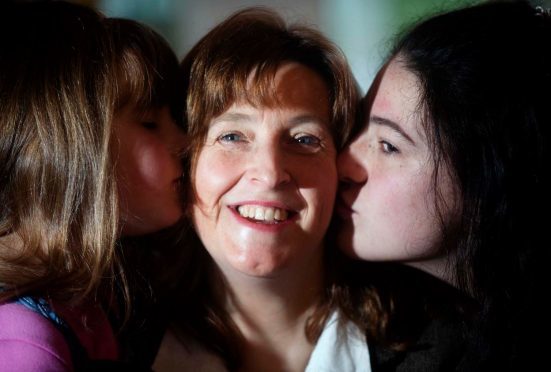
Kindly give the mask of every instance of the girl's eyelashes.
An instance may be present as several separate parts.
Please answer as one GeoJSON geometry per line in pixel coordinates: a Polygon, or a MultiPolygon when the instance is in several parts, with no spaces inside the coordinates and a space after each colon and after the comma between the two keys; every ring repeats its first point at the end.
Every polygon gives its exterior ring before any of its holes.
{"type": "Polygon", "coordinates": [[[156,122],[152,121],[143,121],[142,124],[143,127],[149,130],[153,130],[157,128],[158,128],[158,126],[156,122]]]}
{"type": "Polygon", "coordinates": [[[384,140],[380,140],[379,142],[381,146],[382,151],[386,154],[390,155],[395,154],[400,152],[399,149],[390,143],[384,140]]]}

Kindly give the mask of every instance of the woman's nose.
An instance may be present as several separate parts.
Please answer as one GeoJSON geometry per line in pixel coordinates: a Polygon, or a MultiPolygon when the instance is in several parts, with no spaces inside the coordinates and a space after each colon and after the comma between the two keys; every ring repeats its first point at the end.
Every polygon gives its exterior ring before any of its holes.
{"type": "Polygon", "coordinates": [[[248,174],[250,180],[255,183],[261,184],[270,188],[275,188],[289,182],[291,179],[291,175],[289,171],[283,150],[277,146],[259,146],[251,153],[251,157],[249,165],[248,174]]]}

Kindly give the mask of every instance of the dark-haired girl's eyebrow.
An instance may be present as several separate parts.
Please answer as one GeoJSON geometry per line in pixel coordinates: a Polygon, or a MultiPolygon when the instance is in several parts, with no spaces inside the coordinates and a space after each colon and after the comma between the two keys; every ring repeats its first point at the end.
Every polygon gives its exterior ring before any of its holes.
{"type": "Polygon", "coordinates": [[[402,129],[400,125],[393,121],[389,119],[377,116],[370,116],[369,123],[371,124],[375,124],[388,127],[393,130],[400,134],[402,136],[409,142],[413,145],[416,145],[414,140],[402,129]]]}

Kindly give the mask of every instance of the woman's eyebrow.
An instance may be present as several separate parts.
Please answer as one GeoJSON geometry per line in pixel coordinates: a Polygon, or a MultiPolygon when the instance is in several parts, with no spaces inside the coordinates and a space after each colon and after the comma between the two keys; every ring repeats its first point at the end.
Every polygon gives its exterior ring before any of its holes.
{"type": "Polygon", "coordinates": [[[414,145],[416,145],[412,138],[402,129],[400,125],[393,121],[389,119],[377,116],[370,116],[369,123],[371,124],[375,124],[388,127],[400,134],[402,136],[409,142],[414,145]]]}
{"type": "Polygon", "coordinates": [[[224,122],[249,122],[253,120],[252,116],[244,113],[234,112],[227,112],[213,119],[210,126],[213,126],[219,123],[224,122]]]}
{"type": "MultiPolygon", "coordinates": [[[[253,116],[245,113],[235,112],[228,112],[223,114],[212,120],[210,125],[211,127],[223,122],[230,122],[234,123],[245,122],[251,122],[255,119],[253,116]]],[[[327,120],[325,120],[315,115],[300,115],[293,118],[288,122],[294,126],[302,124],[311,123],[320,124],[326,126],[328,126],[327,120]]]]}
{"type": "Polygon", "coordinates": [[[290,124],[295,125],[305,124],[309,123],[320,124],[324,126],[328,126],[327,120],[325,120],[315,115],[301,115],[296,117],[295,117],[290,120],[290,124]]]}

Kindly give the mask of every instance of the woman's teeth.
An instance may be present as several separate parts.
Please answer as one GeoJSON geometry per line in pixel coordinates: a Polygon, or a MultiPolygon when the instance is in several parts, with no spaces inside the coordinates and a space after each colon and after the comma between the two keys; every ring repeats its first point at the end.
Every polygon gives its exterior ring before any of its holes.
{"type": "Polygon", "coordinates": [[[242,205],[237,208],[238,213],[243,217],[254,220],[259,221],[273,222],[274,221],[285,221],[288,217],[288,212],[284,209],[277,208],[271,207],[267,207],[252,205],[242,205]]]}

